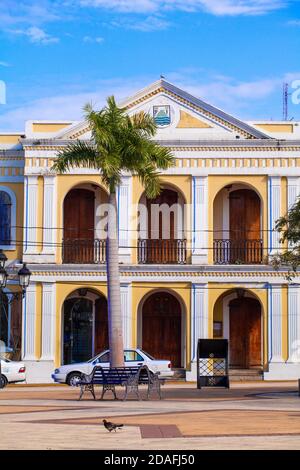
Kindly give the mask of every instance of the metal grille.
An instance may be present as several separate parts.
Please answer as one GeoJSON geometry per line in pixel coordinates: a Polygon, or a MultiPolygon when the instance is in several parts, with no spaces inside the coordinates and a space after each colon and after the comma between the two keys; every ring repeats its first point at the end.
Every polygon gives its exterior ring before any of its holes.
{"type": "Polygon", "coordinates": [[[88,240],[90,239],[64,239],[63,242],[63,263],[78,264],[106,264],[106,240],[102,239],[88,240]]]}
{"type": "Polygon", "coordinates": [[[209,358],[207,359],[199,359],[199,375],[202,376],[223,376],[227,375],[226,366],[226,359],[224,358],[209,358]]]}
{"type": "Polygon", "coordinates": [[[251,240],[242,240],[220,239],[215,239],[213,243],[214,259],[214,264],[261,264],[263,257],[263,243],[261,239],[251,240]]]}
{"type": "Polygon", "coordinates": [[[186,264],[187,255],[186,244],[186,239],[140,239],[138,242],[138,264],[186,264]]]}

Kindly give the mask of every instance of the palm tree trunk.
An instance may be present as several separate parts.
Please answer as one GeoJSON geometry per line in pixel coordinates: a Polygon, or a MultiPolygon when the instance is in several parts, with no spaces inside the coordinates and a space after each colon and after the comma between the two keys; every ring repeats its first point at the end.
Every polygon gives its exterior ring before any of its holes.
{"type": "Polygon", "coordinates": [[[108,321],[109,337],[110,359],[110,367],[120,367],[124,366],[123,326],[122,323],[121,298],[119,268],[118,247],[117,222],[117,209],[116,192],[114,190],[110,192],[109,198],[108,219],[107,255],[106,259],[107,269],[108,301],[108,321]]]}

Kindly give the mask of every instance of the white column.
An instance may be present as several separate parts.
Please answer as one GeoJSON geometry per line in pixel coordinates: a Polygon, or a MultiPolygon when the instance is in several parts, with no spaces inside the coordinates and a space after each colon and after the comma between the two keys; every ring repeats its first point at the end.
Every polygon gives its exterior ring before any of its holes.
{"type": "Polygon", "coordinates": [[[38,176],[25,176],[25,188],[24,211],[24,261],[32,261],[32,255],[36,254],[37,250],[37,228],[38,194],[38,176]]]}
{"type": "Polygon", "coordinates": [[[300,178],[298,177],[287,177],[288,195],[288,209],[289,209],[293,206],[296,201],[297,198],[300,193],[300,178]]]}
{"type": "Polygon", "coordinates": [[[197,353],[198,339],[207,339],[209,335],[208,334],[208,295],[207,284],[192,284],[191,293],[191,371],[186,371],[186,381],[195,381],[197,378],[197,353]]]}
{"type": "Polygon", "coordinates": [[[118,225],[119,229],[119,251],[120,261],[124,263],[131,263],[131,257],[130,238],[131,240],[130,229],[131,225],[130,223],[132,203],[132,176],[124,176],[118,190],[118,213],[119,221],[118,225]]]}
{"type": "Polygon", "coordinates": [[[269,285],[268,294],[268,347],[269,363],[276,363],[283,362],[282,353],[282,303],[281,286],[269,285]]]}
{"type": "Polygon", "coordinates": [[[55,341],[55,331],[56,309],[56,304],[55,300],[56,292],[56,287],[55,283],[43,283],[42,286],[42,355],[41,360],[48,361],[54,361],[55,341]]]}
{"type": "Polygon", "coordinates": [[[289,354],[288,363],[300,363],[300,285],[290,285],[288,288],[288,350],[289,354]]]}
{"type": "Polygon", "coordinates": [[[22,353],[22,358],[25,360],[35,360],[35,345],[36,323],[36,284],[32,281],[27,289],[25,297],[23,300],[23,330],[22,353]]]}
{"type": "Polygon", "coordinates": [[[123,323],[123,339],[125,348],[129,348],[133,347],[132,340],[132,327],[133,329],[132,322],[132,290],[131,283],[121,283],[121,304],[123,323]]]}
{"type": "Polygon", "coordinates": [[[57,225],[56,216],[57,212],[56,193],[56,179],[55,175],[48,175],[44,177],[44,195],[43,218],[43,248],[42,252],[43,258],[43,262],[54,262],[55,258],[55,245],[57,237],[56,229],[57,225]]]}
{"type": "Polygon", "coordinates": [[[192,348],[191,355],[192,361],[196,361],[197,357],[197,351],[198,339],[208,339],[208,315],[207,292],[208,292],[206,284],[192,284],[192,290],[191,292],[192,296],[191,303],[192,307],[191,324],[191,332],[192,336],[191,343],[192,348]]]}
{"type": "Polygon", "coordinates": [[[280,241],[280,235],[275,229],[275,224],[281,214],[281,177],[277,176],[269,177],[268,184],[268,222],[269,236],[268,240],[269,244],[269,254],[273,254],[277,252],[280,246],[279,239],[280,241]]]}
{"type": "Polygon", "coordinates": [[[208,252],[207,248],[208,244],[208,200],[207,202],[208,194],[208,184],[206,176],[193,177],[192,209],[193,232],[192,235],[192,264],[207,264],[208,260],[208,252]]]}

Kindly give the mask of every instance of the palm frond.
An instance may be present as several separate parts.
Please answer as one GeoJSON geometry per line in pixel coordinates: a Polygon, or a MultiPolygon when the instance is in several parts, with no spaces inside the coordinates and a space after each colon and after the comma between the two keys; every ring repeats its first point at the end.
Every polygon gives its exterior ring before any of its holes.
{"type": "Polygon", "coordinates": [[[64,173],[68,171],[74,167],[86,167],[90,168],[101,169],[100,160],[99,155],[94,145],[88,142],[78,141],[73,144],[68,145],[67,147],[59,152],[57,157],[54,162],[52,169],[60,173],[64,173]]]}

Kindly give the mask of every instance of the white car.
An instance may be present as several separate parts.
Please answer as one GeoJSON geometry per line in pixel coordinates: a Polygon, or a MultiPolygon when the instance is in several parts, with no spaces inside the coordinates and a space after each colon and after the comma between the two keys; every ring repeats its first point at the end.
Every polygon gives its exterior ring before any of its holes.
{"type": "MultiPolygon", "coordinates": [[[[99,354],[95,357],[86,362],[69,364],[70,365],[63,365],[55,370],[52,376],[53,382],[62,383],[67,383],[68,385],[75,386],[77,382],[81,379],[82,373],[86,374],[90,374],[96,365],[100,365],[103,367],[110,367],[109,358],[109,349],[99,354]]],[[[171,362],[167,360],[156,360],[147,353],[139,349],[126,349],[124,352],[124,361],[126,367],[134,367],[142,365],[147,365],[150,371],[154,373],[158,372],[161,378],[171,378],[174,374],[171,368],[171,362]]]]}
{"type": "Polygon", "coordinates": [[[22,362],[12,361],[8,359],[1,357],[1,384],[3,389],[8,383],[13,383],[22,382],[26,380],[26,370],[25,366],[22,362]]]}

